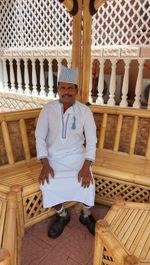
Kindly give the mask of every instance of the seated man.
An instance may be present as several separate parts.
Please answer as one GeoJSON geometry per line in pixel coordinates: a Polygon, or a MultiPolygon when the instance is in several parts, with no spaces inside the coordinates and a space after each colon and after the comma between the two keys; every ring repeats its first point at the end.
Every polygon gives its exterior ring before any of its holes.
{"type": "Polygon", "coordinates": [[[77,86],[78,72],[78,68],[70,69],[63,66],[59,77],[58,88],[59,100],[50,101],[48,104],[46,104],[40,114],[36,129],[36,138],[37,158],[41,160],[42,168],[39,178],[40,185],[43,196],[43,208],[54,207],[56,211],[54,222],[50,227],[47,235],[52,238],[58,237],[63,231],[65,226],[70,220],[70,216],[67,210],[63,208],[63,203],[69,201],[76,201],[84,204],[79,219],[82,224],[86,225],[89,231],[93,234],[95,233],[95,221],[91,214],[90,209],[94,204],[95,194],[95,185],[91,170],[91,163],[95,161],[96,141],[96,127],[92,113],[88,107],[80,102],[76,101],[78,90],[77,86]],[[84,145],[86,141],[86,147],[84,145]]]}

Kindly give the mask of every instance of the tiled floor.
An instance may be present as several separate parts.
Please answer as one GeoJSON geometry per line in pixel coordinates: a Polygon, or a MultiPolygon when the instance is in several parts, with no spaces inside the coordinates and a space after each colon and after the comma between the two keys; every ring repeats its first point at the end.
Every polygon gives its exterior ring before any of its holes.
{"type": "MultiPolygon", "coordinates": [[[[80,210],[78,206],[77,206],[70,209],[71,215],[71,220],[69,224],[65,228],[64,232],[60,237],[56,239],[52,239],[48,238],[47,233],[48,228],[52,218],[46,220],[39,223],[26,230],[22,245],[22,265],[92,265],[93,254],[94,244],[94,237],[88,232],[86,227],[81,224],[78,219],[80,210]]],[[[92,212],[93,212],[93,216],[97,219],[103,218],[108,211],[109,207],[104,206],[100,205],[96,205],[92,212]]]]}

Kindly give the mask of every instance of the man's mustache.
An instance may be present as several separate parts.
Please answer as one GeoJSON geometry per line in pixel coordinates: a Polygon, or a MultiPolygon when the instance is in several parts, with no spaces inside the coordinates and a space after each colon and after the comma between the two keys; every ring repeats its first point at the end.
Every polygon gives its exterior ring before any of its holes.
{"type": "Polygon", "coordinates": [[[72,97],[72,95],[68,94],[63,95],[61,96],[63,97],[67,96],[68,97],[72,97]]]}

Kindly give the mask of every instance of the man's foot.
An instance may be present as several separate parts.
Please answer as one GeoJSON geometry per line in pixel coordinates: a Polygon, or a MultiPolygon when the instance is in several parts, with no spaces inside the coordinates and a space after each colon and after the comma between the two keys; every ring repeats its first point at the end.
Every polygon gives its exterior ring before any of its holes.
{"type": "Polygon", "coordinates": [[[54,222],[50,227],[48,231],[48,236],[51,238],[55,238],[59,237],[62,233],[64,229],[65,225],[67,225],[68,224],[70,220],[70,216],[67,210],[66,211],[66,216],[61,216],[58,214],[55,215],[54,222]]]}
{"type": "Polygon", "coordinates": [[[92,215],[87,215],[89,216],[85,217],[82,210],[79,218],[79,221],[88,228],[89,232],[93,235],[95,235],[95,229],[96,221],[93,217],[92,215]]]}

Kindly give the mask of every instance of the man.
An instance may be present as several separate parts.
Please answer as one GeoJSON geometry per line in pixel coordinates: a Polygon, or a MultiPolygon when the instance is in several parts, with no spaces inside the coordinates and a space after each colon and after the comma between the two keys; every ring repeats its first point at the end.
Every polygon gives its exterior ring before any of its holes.
{"type": "Polygon", "coordinates": [[[96,127],[92,113],[87,106],[75,100],[78,92],[77,86],[78,72],[78,68],[70,69],[63,66],[59,77],[58,88],[59,100],[52,101],[45,105],[39,117],[36,129],[36,138],[37,158],[41,160],[42,168],[39,178],[40,185],[43,196],[43,208],[53,207],[55,208],[56,214],[54,222],[50,227],[47,235],[52,238],[58,237],[63,231],[65,226],[70,220],[70,216],[67,210],[63,208],[63,203],[69,201],[77,201],[84,204],[79,219],[82,224],[86,225],[89,231],[94,235],[95,229],[95,221],[90,212],[90,208],[94,205],[95,193],[95,187],[91,169],[91,163],[95,161],[96,139],[96,127]]]}

